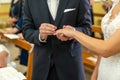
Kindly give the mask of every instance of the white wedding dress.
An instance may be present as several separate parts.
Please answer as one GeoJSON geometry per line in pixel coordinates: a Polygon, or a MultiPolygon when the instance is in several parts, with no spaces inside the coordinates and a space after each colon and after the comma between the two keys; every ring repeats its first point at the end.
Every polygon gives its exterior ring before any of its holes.
{"type": "MultiPolygon", "coordinates": [[[[117,54],[107,58],[103,58],[102,56],[101,61],[99,66],[98,75],[98,80],[120,80],[120,53],[117,53],[117,54]]],[[[112,10],[116,5],[117,3],[118,5],[119,0],[115,0],[115,2],[114,2],[112,7],[110,11],[107,13],[103,19],[101,24],[102,30],[104,34],[104,38],[105,40],[109,38],[115,33],[117,29],[120,29],[120,11],[119,14],[117,14],[115,18],[111,20],[110,19],[109,17],[111,16],[111,12],[112,10]]]]}

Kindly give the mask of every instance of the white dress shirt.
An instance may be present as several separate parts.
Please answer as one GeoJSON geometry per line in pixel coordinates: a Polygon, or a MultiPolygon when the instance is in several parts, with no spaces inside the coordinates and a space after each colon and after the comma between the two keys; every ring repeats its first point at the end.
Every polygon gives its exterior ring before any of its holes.
{"type": "Polygon", "coordinates": [[[51,14],[54,20],[55,20],[57,12],[57,9],[59,4],[59,0],[47,0],[48,6],[51,14]]]}

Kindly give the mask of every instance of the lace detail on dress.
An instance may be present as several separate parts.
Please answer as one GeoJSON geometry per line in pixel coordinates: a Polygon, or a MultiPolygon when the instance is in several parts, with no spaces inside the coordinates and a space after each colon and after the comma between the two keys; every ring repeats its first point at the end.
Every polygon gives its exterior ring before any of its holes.
{"type": "Polygon", "coordinates": [[[104,34],[104,39],[108,39],[116,30],[116,29],[120,28],[120,12],[116,15],[114,19],[110,20],[111,13],[113,8],[115,7],[117,3],[114,3],[113,6],[110,11],[106,14],[102,20],[101,26],[102,28],[102,30],[104,34]]]}
{"type": "Polygon", "coordinates": [[[112,0],[114,4],[115,3],[118,3],[120,0],[112,0]]]}

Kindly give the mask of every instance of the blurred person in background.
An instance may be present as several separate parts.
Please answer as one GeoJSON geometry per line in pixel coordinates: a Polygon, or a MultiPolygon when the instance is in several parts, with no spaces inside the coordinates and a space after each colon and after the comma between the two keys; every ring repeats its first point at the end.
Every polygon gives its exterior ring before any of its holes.
{"type": "MultiPolygon", "coordinates": [[[[24,38],[21,32],[22,32],[22,28],[23,18],[22,14],[23,16],[23,12],[22,9],[23,11],[24,0],[12,0],[11,4],[10,13],[10,17],[8,21],[8,24],[13,27],[11,30],[7,30],[3,33],[12,34],[17,34],[18,35],[20,39],[24,39],[24,38]]],[[[18,56],[18,57],[15,58],[15,60],[19,60],[20,58],[20,64],[27,66],[28,58],[28,51],[25,50],[20,48],[20,52],[18,56]]]]}
{"type": "Polygon", "coordinates": [[[103,9],[107,12],[111,9],[113,2],[113,0],[101,0],[101,2],[103,9]]]}
{"type": "Polygon", "coordinates": [[[14,27],[16,23],[17,23],[19,18],[20,18],[22,13],[21,14],[22,6],[22,0],[12,0],[11,3],[9,14],[8,24],[13,27],[14,27]]]}

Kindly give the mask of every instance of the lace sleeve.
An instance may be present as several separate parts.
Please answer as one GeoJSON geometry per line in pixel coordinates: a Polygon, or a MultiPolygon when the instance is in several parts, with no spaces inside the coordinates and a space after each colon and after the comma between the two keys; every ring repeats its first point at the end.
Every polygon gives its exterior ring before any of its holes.
{"type": "Polygon", "coordinates": [[[120,29],[120,12],[116,19],[114,23],[116,24],[116,29],[120,29]]]}
{"type": "Polygon", "coordinates": [[[117,26],[116,24],[116,29],[120,29],[120,20],[116,22],[117,26]]]}

